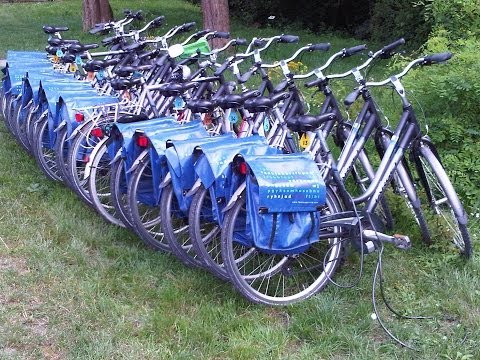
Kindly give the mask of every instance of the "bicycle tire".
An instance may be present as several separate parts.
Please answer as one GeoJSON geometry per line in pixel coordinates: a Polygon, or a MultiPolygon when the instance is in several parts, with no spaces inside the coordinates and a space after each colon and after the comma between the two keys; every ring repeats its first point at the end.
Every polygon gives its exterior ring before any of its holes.
{"type": "Polygon", "coordinates": [[[66,126],[65,126],[57,132],[57,136],[55,144],[55,160],[57,164],[57,168],[62,179],[65,184],[70,188],[74,187],[73,186],[70,181],[67,170],[68,164],[68,151],[69,145],[66,141],[68,134],[68,130],[66,126]]]}
{"type": "Polygon", "coordinates": [[[17,127],[16,131],[18,140],[24,149],[31,155],[33,155],[32,150],[32,145],[29,138],[28,133],[28,123],[32,117],[32,113],[34,109],[34,104],[30,101],[24,109],[24,119],[21,123],[18,119],[17,123],[17,127]]]}
{"type": "Polygon", "coordinates": [[[54,181],[62,181],[56,164],[55,157],[55,153],[53,148],[50,148],[49,139],[48,119],[49,118],[45,117],[36,123],[34,131],[35,132],[34,139],[34,145],[32,151],[37,162],[40,168],[45,175],[50,179],[54,181]]]}
{"type": "Polygon", "coordinates": [[[72,188],[81,199],[89,205],[91,206],[92,202],[88,187],[88,179],[85,179],[85,169],[88,162],[90,153],[94,147],[100,140],[98,137],[93,136],[90,132],[95,125],[92,123],[88,123],[79,131],[71,141],[67,158],[67,175],[72,188]]]}
{"type": "Polygon", "coordinates": [[[125,225],[118,216],[116,208],[113,206],[110,188],[111,167],[110,163],[112,159],[109,155],[107,146],[104,142],[97,145],[99,148],[91,161],[91,165],[90,174],[88,178],[88,189],[92,203],[92,207],[107,221],[113,224],[121,227],[125,227],[125,225]]]}
{"type": "Polygon", "coordinates": [[[472,254],[472,247],[469,233],[467,227],[467,215],[459,198],[444,168],[436,154],[427,143],[421,143],[416,153],[415,160],[417,171],[421,181],[422,187],[427,199],[425,203],[424,212],[428,214],[427,219],[429,222],[433,240],[445,239],[449,239],[458,252],[465,258],[470,258],[472,254]]]}
{"type": "Polygon", "coordinates": [[[201,259],[196,253],[191,241],[189,231],[189,225],[188,216],[181,211],[171,183],[163,189],[160,204],[160,214],[162,230],[169,245],[170,251],[186,266],[195,268],[196,267],[205,268],[205,265],[201,259]]]}
{"type": "Polygon", "coordinates": [[[130,217],[130,213],[128,209],[128,193],[122,189],[126,187],[125,180],[125,170],[124,159],[120,158],[113,163],[111,172],[110,181],[110,189],[112,198],[112,202],[117,211],[117,214],[126,227],[133,230],[133,223],[130,217]]]}
{"type": "MultiPolygon", "coordinates": [[[[342,242],[337,237],[328,241],[320,241],[312,244],[308,250],[295,256],[270,255],[260,252],[254,248],[244,246],[234,240],[235,229],[245,229],[245,199],[242,195],[231,209],[227,211],[222,231],[222,255],[226,270],[232,283],[237,290],[250,301],[268,305],[285,305],[297,302],[308,298],[319,292],[329,283],[342,259],[343,247],[342,242]],[[298,278],[292,279],[298,273],[298,278]],[[287,285],[292,288],[286,289],[287,285]]],[[[332,190],[328,189],[324,214],[341,212],[341,206],[332,190]]]]}
{"type": "Polygon", "coordinates": [[[221,251],[221,226],[213,219],[212,212],[212,202],[209,191],[202,184],[193,197],[189,212],[189,229],[191,241],[197,256],[201,257],[202,261],[211,273],[223,280],[229,280],[228,275],[224,267],[221,251]]]}
{"type": "Polygon", "coordinates": [[[143,183],[151,183],[152,172],[150,160],[148,154],[143,158],[139,159],[140,163],[138,167],[132,172],[128,185],[128,208],[130,212],[130,219],[131,217],[134,232],[141,238],[148,247],[158,251],[170,252],[169,244],[166,240],[161,228],[160,207],[148,205],[141,201],[142,187],[143,183]]]}

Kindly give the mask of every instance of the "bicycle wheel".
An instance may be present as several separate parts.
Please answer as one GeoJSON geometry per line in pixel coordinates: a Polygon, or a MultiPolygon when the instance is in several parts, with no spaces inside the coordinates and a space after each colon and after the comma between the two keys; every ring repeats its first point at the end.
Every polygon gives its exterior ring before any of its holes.
{"type": "Polygon", "coordinates": [[[108,152],[108,148],[105,142],[100,142],[95,150],[98,150],[91,161],[91,168],[88,180],[88,188],[92,205],[103,218],[114,225],[125,227],[125,225],[119,218],[117,211],[113,205],[110,189],[110,185],[111,167],[110,162],[112,160],[108,152]]]}
{"type": "Polygon", "coordinates": [[[32,154],[32,145],[29,139],[28,132],[29,122],[31,121],[33,114],[32,114],[34,110],[34,106],[33,102],[29,102],[24,110],[24,117],[23,121],[17,120],[17,127],[16,131],[18,139],[23,148],[30,154],[32,154]]]}
{"type": "Polygon", "coordinates": [[[160,204],[160,214],[162,230],[169,245],[170,250],[184,265],[191,267],[204,267],[204,264],[195,252],[190,238],[188,216],[182,212],[179,206],[178,201],[175,195],[172,184],[170,184],[163,189],[160,204]]]}
{"type": "Polygon", "coordinates": [[[50,137],[48,125],[48,118],[45,116],[36,123],[34,131],[35,132],[34,139],[34,145],[32,149],[35,158],[40,168],[45,174],[49,179],[56,181],[60,181],[61,179],[55,160],[55,153],[54,149],[50,143],[50,137]]]}
{"type": "Polygon", "coordinates": [[[459,198],[448,176],[439,160],[428,144],[422,142],[416,152],[415,163],[422,187],[427,200],[425,204],[424,210],[431,234],[432,239],[438,242],[445,240],[466,258],[471,257],[472,251],[472,247],[469,233],[467,227],[467,215],[459,198]]]}
{"type": "Polygon", "coordinates": [[[68,163],[68,151],[69,145],[66,141],[68,134],[66,125],[62,129],[57,132],[57,138],[55,144],[55,159],[57,166],[58,171],[63,181],[68,187],[72,188],[68,175],[67,169],[68,163]]]}
{"type": "Polygon", "coordinates": [[[85,179],[84,175],[86,166],[90,159],[91,152],[101,139],[96,136],[92,135],[91,130],[96,126],[92,123],[89,123],[82,127],[82,128],[71,141],[68,152],[66,172],[73,190],[76,192],[79,197],[89,205],[92,205],[92,201],[90,195],[88,187],[88,179],[85,179]]]}
{"type": "Polygon", "coordinates": [[[193,198],[189,211],[189,233],[192,245],[197,256],[201,258],[206,267],[216,276],[224,280],[228,280],[228,276],[224,266],[221,251],[221,227],[213,217],[212,208],[213,205],[209,190],[202,185],[197,191],[193,198]]]}
{"type": "Polygon", "coordinates": [[[134,232],[139,235],[146,245],[155,250],[170,251],[168,243],[162,231],[161,224],[160,209],[158,205],[155,205],[145,200],[145,197],[152,193],[152,170],[149,156],[147,154],[140,160],[140,164],[131,175],[128,186],[128,208],[130,212],[134,232]]]}
{"type": "Polygon", "coordinates": [[[13,135],[14,131],[11,126],[12,122],[11,118],[12,119],[13,118],[15,109],[15,101],[17,98],[17,96],[9,94],[6,99],[5,113],[4,117],[7,128],[13,135]]]}
{"type": "MultiPolygon", "coordinates": [[[[338,238],[323,239],[311,245],[307,251],[293,256],[274,255],[263,253],[254,248],[244,246],[238,239],[242,236],[247,225],[245,200],[242,196],[227,213],[222,231],[222,254],[225,266],[230,279],[237,290],[252,302],[270,305],[287,305],[310,297],[323,289],[332,277],[341,261],[342,255],[342,241],[338,238]]],[[[341,207],[332,191],[328,188],[326,202],[322,215],[332,214],[341,211],[341,207]]]]}
{"type": "Polygon", "coordinates": [[[118,216],[125,226],[131,229],[133,228],[133,225],[128,208],[128,198],[125,171],[124,159],[120,158],[112,164],[110,180],[110,188],[113,206],[115,207],[118,216]]]}

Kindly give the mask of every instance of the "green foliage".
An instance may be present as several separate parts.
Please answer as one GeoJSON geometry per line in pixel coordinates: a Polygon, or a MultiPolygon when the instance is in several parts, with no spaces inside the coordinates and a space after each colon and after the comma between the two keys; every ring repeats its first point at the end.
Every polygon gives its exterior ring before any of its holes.
{"type": "Polygon", "coordinates": [[[455,187],[468,206],[475,207],[480,197],[480,159],[478,155],[480,151],[480,124],[478,120],[478,99],[480,95],[480,62],[478,58],[478,50],[480,46],[480,41],[472,38],[467,40],[458,40],[452,45],[448,37],[449,33],[444,30],[439,30],[434,33],[424,47],[429,53],[445,51],[449,48],[454,51],[454,56],[446,65],[437,65],[413,71],[405,80],[406,88],[411,90],[419,100],[425,112],[429,129],[429,135],[440,150],[444,164],[452,177],[455,187]]]}
{"type": "Polygon", "coordinates": [[[374,2],[370,20],[370,35],[372,39],[384,43],[402,37],[406,39],[406,46],[412,49],[420,47],[426,41],[431,30],[432,21],[425,21],[425,14],[428,9],[421,3],[413,3],[412,0],[378,0],[374,2]]]}
{"type": "Polygon", "coordinates": [[[465,38],[474,37],[478,38],[480,34],[480,0],[425,0],[425,16],[427,20],[433,22],[435,30],[445,30],[450,40],[467,39],[465,38]]]}

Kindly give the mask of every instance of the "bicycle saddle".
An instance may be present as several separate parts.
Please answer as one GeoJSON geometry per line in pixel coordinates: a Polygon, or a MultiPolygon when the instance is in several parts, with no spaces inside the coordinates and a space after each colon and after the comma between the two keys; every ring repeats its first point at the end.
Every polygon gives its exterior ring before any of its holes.
{"type": "Polygon", "coordinates": [[[141,83],[141,79],[140,78],[130,79],[121,78],[117,79],[113,79],[110,83],[113,89],[118,91],[119,90],[125,90],[130,88],[141,83]]]}
{"type": "Polygon", "coordinates": [[[245,101],[244,108],[251,112],[257,113],[260,112],[264,112],[268,110],[273,108],[277,103],[290,97],[290,93],[285,92],[284,93],[276,94],[269,96],[264,96],[255,98],[251,98],[245,101]]]}
{"type": "Polygon", "coordinates": [[[158,90],[162,95],[169,97],[173,97],[178,96],[182,94],[186,91],[193,88],[198,86],[198,83],[194,82],[187,82],[183,83],[167,83],[161,86],[158,90]]]}
{"type": "Polygon", "coordinates": [[[287,126],[290,130],[296,132],[300,132],[313,131],[317,129],[324,123],[335,119],[335,113],[327,113],[320,115],[315,116],[309,115],[299,115],[290,117],[286,120],[287,126]]]}
{"type": "Polygon", "coordinates": [[[66,31],[70,29],[67,27],[58,27],[46,25],[43,26],[43,31],[48,34],[52,34],[57,32],[66,31]]]}
{"type": "Polygon", "coordinates": [[[219,106],[224,109],[233,108],[237,108],[242,107],[246,100],[247,100],[251,98],[260,96],[260,92],[257,90],[250,90],[240,94],[230,94],[220,98],[217,101],[218,106],[219,106]]]}
{"type": "Polygon", "coordinates": [[[215,101],[202,99],[198,99],[194,100],[191,100],[187,102],[187,107],[193,111],[191,112],[198,113],[207,113],[212,112],[217,105],[215,101]]]}

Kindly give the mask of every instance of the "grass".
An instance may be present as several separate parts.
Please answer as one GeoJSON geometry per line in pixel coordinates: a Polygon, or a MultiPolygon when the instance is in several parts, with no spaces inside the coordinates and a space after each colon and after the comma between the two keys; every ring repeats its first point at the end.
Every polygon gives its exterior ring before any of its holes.
{"type": "MultiPolygon", "coordinates": [[[[384,257],[386,294],[392,306],[403,314],[434,316],[424,320],[399,320],[380,305],[382,318],[393,333],[403,340],[415,345],[419,353],[395,345],[372,318],[371,289],[376,255],[366,257],[363,276],[357,286],[344,290],[331,285],[322,293],[305,302],[280,309],[253,305],[244,300],[228,285],[199,270],[187,269],[171,256],[150,251],[131,233],[105,223],[61,184],[47,181],[31,158],[27,156],[0,122],[0,359],[128,358],[161,359],[205,358],[214,359],[412,359],[480,359],[477,341],[480,336],[480,267],[477,256],[465,264],[447,253],[425,248],[416,240],[412,251],[402,252],[387,247],[384,257]]],[[[0,50],[3,55],[7,49],[41,49],[46,36],[38,30],[43,23],[69,24],[76,35],[80,31],[80,1],[57,1],[37,4],[0,4],[0,50]],[[28,24],[24,29],[12,28],[15,24],[28,24]]],[[[200,19],[199,10],[188,3],[173,0],[169,2],[137,1],[134,5],[147,11],[147,18],[164,13],[173,24],[200,19]]],[[[355,282],[361,260],[352,253],[335,280],[343,284],[355,282]]],[[[331,36],[335,47],[342,47],[355,41],[331,36]]],[[[129,5],[127,1],[110,0],[116,12],[129,5]]],[[[300,33],[305,42],[326,41],[309,34],[300,33]]],[[[470,227],[474,242],[478,244],[478,222],[470,227]]],[[[250,30],[235,23],[235,33],[250,35],[250,30]]],[[[408,230],[414,224],[406,223],[401,226],[408,230]]],[[[266,29],[264,33],[279,33],[274,29],[266,29]]]]}

